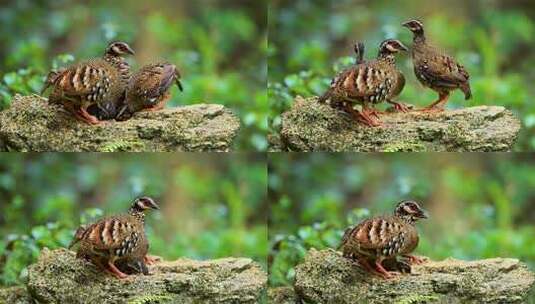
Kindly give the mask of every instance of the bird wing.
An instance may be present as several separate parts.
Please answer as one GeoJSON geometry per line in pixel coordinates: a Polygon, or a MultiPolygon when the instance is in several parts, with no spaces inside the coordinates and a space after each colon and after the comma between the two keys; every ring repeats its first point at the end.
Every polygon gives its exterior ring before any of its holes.
{"type": "Polygon", "coordinates": [[[377,95],[377,90],[380,89],[382,90],[390,85],[389,83],[389,74],[376,60],[366,62],[355,67],[352,70],[343,81],[343,85],[347,91],[349,98],[368,98],[377,95]]]}
{"type": "Polygon", "coordinates": [[[117,217],[105,218],[93,224],[87,228],[81,237],[84,241],[89,242],[92,246],[94,250],[98,251],[100,250],[105,251],[119,249],[125,246],[125,241],[128,242],[136,238],[136,235],[140,235],[137,231],[137,227],[128,216],[121,216],[117,217]]]}
{"type": "Polygon", "coordinates": [[[402,236],[403,232],[403,225],[389,217],[378,217],[376,218],[369,219],[362,222],[354,228],[351,236],[359,245],[361,249],[376,250],[381,250],[387,247],[402,236]]]}
{"type": "Polygon", "coordinates": [[[459,64],[450,56],[443,54],[436,54],[424,60],[422,63],[418,65],[421,74],[433,85],[454,88],[458,87],[462,83],[468,81],[469,75],[463,66],[459,64]]]}
{"type": "Polygon", "coordinates": [[[54,82],[54,85],[57,90],[61,91],[64,96],[75,97],[91,95],[95,97],[95,100],[99,100],[103,98],[109,89],[113,79],[117,75],[112,75],[112,69],[107,68],[107,63],[96,61],[90,61],[72,66],[58,73],[54,82]]]}

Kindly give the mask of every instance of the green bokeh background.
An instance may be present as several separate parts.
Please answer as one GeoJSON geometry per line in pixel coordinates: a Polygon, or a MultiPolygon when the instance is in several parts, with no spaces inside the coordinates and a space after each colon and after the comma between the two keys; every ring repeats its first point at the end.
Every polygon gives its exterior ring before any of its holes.
{"type": "Polygon", "coordinates": [[[150,244],[150,254],[159,255],[169,260],[185,257],[196,259],[209,259],[232,256],[252,258],[266,268],[267,244],[267,196],[266,191],[267,175],[265,155],[240,153],[219,155],[215,154],[171,154],[165,153],[133,154],[125,153],[81,154],[57,153],[23,154],[1,154],[0,157],[0,256],[0,286],[20,284],[27,274],[26,267],[35,260],[44,246],[53,249],[68,246],[79,223],[87,223],[103,216],[126,212],[134,198],[140,195],[150,195],[160,203],[161,211],[147,213],[146,229],[150,244]]]}
{"type": "MultiPolygon", "coordinates": [[[[466,67],[470,74],[473,98],[465,102],[462,92],[457,91],[451,95],[448,107],[455,108],[482,105],[500,105],[512,110],[522,121],[522,130],[518,141],[514,148],[517,151],[535,151],[535,70],[531,67],[535,66],[535,1],[479,0],[468,1],[456,0],[442,1],[436,0],[400,1],[378,0],[348,0],[326,1],[291,0],[271,0],[269,14],[268,78],[270,110],[269,121],[270,133],[276,134],[280,128],[281,121],[280,114],[290,108],[295,95],[308,96],[320,95],[325,91],[336,72],[354,63],[353,44],[357,41],[364,41],[366,46],[365,59],[376,58],[378,44],[386,38],[398,38],[410,47],[413,35],[399,24],[409,19],[417,18],[423,21],[428,39],[436,46],[453,56],[466,67]]],[[[398,55],[397,65],[404,73],[407,83],[398,100],[421,106],[429,104],[438,97],[431,89],[424,89],[415,78],[409,55],[398,55]]]]}
{"type": "Polygon", "coordinates": [[[176,87],[172,88],[172,98],[167,105],[171,107],[206,102],[227,105],[241,118],[242,126],[236,148],[240,150],[266,150],[267,117],[268,109],[266,89],[267,69],[267,0],[254,1],[238,0],[213,1],[133,0],[103,1],[50,1],[10,0],[3,3],[0,12],[0,101],[0,110],[9,107],[13,94],[32,94],[41,90],[45,76],[50,69],[70,64],[75,61],[101,56],[108,42],[116,40],[127,41],[137,54],[129,59],[135,70],[142,65],[156,61],[165,60],[176,64],[183,76],[184,92],[180,93],[176,87]]]}
{"type": "Polygon", "coordinates": [[[291,284],[294,277],[294,267],[302,260],[308,249],[337,248],[345,228],[371,216],[390,213],[398,202],[404,199],[416,199],[431,214],[429,219],[418,222],[417,226],[420,233],[420,243],[415,253],[437,260],[452,257],[467,260],[497,257],[513,257],[527,263],[531,269],[535,269],[535,159],[529,153],[500,154],[496,153],[370,154],[340,154],[314,153],[310,154],[270,154],[269,160],[268,195],[270,201],[269,230],[270,252],[268,257],[270,283],[275,286],[291,284]]]}

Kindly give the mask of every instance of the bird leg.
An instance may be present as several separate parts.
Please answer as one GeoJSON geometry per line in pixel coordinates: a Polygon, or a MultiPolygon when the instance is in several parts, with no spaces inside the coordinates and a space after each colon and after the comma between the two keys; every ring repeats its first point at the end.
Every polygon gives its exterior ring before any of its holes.
{"type": "Polygon", "coordinates": [[[374,273],[377,271],[373,268],[375,267],[372,267],[367,259],[368,258],[362,257],[357,258],[357,259],[360,265],[367,271],[373,273],[374,273]]]}
{"type": "Polygon", "coordinates": [[[156,262],[160,262],[162,260],[161,257],[155,256],[146,255],[144,258],[144,260],[145,264],[150,265],[152,265],[156,263],[156,262]]]}
{"type": "Polygon", "coordinates": [[[379,259],[375,261],[375,268],[376,272],[385,279],[389,279],[398,274],[399,273],[394,272],[390,272],[385,269],[384,268],[381,263],[381,260],[379,259]]]}
{"type": "Polygon", "coordinates": [[[444,111],[444,107],[448,100],[449,96],[449,92],[440,92],[439,95],[439,99],[430,105],[419,110],[419,111],[426,112],[439,112],[444,111]]]}
{"type": "Polygon", "coordinates": [[[352,108],[350,104],[346,102],[345,108],[352,116],[353,118],[362,123],[368,126],[372,127],[376,127],[382,125],[376,121],[369,116],[365,111],[360,112],[352,108]]]}
{"type": "Polygon", "coordinates": [[[122,272],[115,266],[111,260],[107,262],[107,268],[104,268],[107,270],[113,275],[119,279],[124,279],[128,277],[128,275],[122,272]]]}
{"type": "Polygon", "coordinates": [[[87,112],[87,108],[84,104],[84,106],[81,106],[77,109],[75,111],[76,116],[83,121],[89,124],[94,124],[92,125],[100,124],[100,122],[98,119],[87,112]]]}
{"type": "Polygon", "coordinates": [[[424,263],[426,261],[425,258],[420,257],[412,255],[408,255],[408,254],[406,255],[402,255],[402,257],[406,258],[410,264],[413,264],[418,265],[424,263]]]}
{"type": "Polygon", "coordinates": [[[405,113],[410,111],[410,109],[406,104],[398,102],[396,102],[392,100],[387,100],[387,102],[393,105],[395,112],[401,112],[405,113]]]}

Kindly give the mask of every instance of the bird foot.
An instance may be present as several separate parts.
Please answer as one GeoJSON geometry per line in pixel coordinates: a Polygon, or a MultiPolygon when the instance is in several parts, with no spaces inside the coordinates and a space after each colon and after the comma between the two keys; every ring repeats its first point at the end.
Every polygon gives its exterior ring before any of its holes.
{"type": "Polygon", "coordinates": [[[402,257],[406,258],[409,263],[410,264],[415,265],[419,265],[425,263],[427,259],[424,257],[420,257],[412,255],[405,255],[402,257]]]}
{"type": "Polygon", "coordinates": [[[409,106],[403,103],[397,102],[389,102],[393,105],[394,111],[395,112],[399,112],[406,113],[410,111],[412,109],[409,106]]]}

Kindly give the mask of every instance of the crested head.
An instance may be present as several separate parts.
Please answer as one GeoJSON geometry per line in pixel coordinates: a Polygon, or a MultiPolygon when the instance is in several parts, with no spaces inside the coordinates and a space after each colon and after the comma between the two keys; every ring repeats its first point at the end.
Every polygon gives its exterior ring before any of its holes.
{"type": "Polygon", "coordinates": [[[424,31],[423,24],[421,21],[414,19],[402,23],[402,26],[408,28],[414,35],[414,40],[416,40],[420,39],[424,40],[424,31]]]}
{"type": "Polygon", "coordinates": [[[135,54],[131,47],[126,43],[124,42],[118,41],[114,41],[116,42],[111,42],[107,47],[105,51],[105,55],[117,57],[121,56],[128,55],[128,54],[133,55],[135,54]]]}
{"type": "Polygon", "coordinates": [[[394,215],[400,218],[408,223],[413,224],[420,219],[424,219],[428,218],[427,213],[421,208],[417,202],[410,200],[405,200],[398,203],[395,209],[394,215]]]}
{"type": "Polygon", "coordinates": [[[378,56],[381,57],[385,57],[393,55],[401,51],[408,51],[408,48],[400,41],[396,39],[387,39],[382,42],[379,47],[379,51],[378,56]]]}

